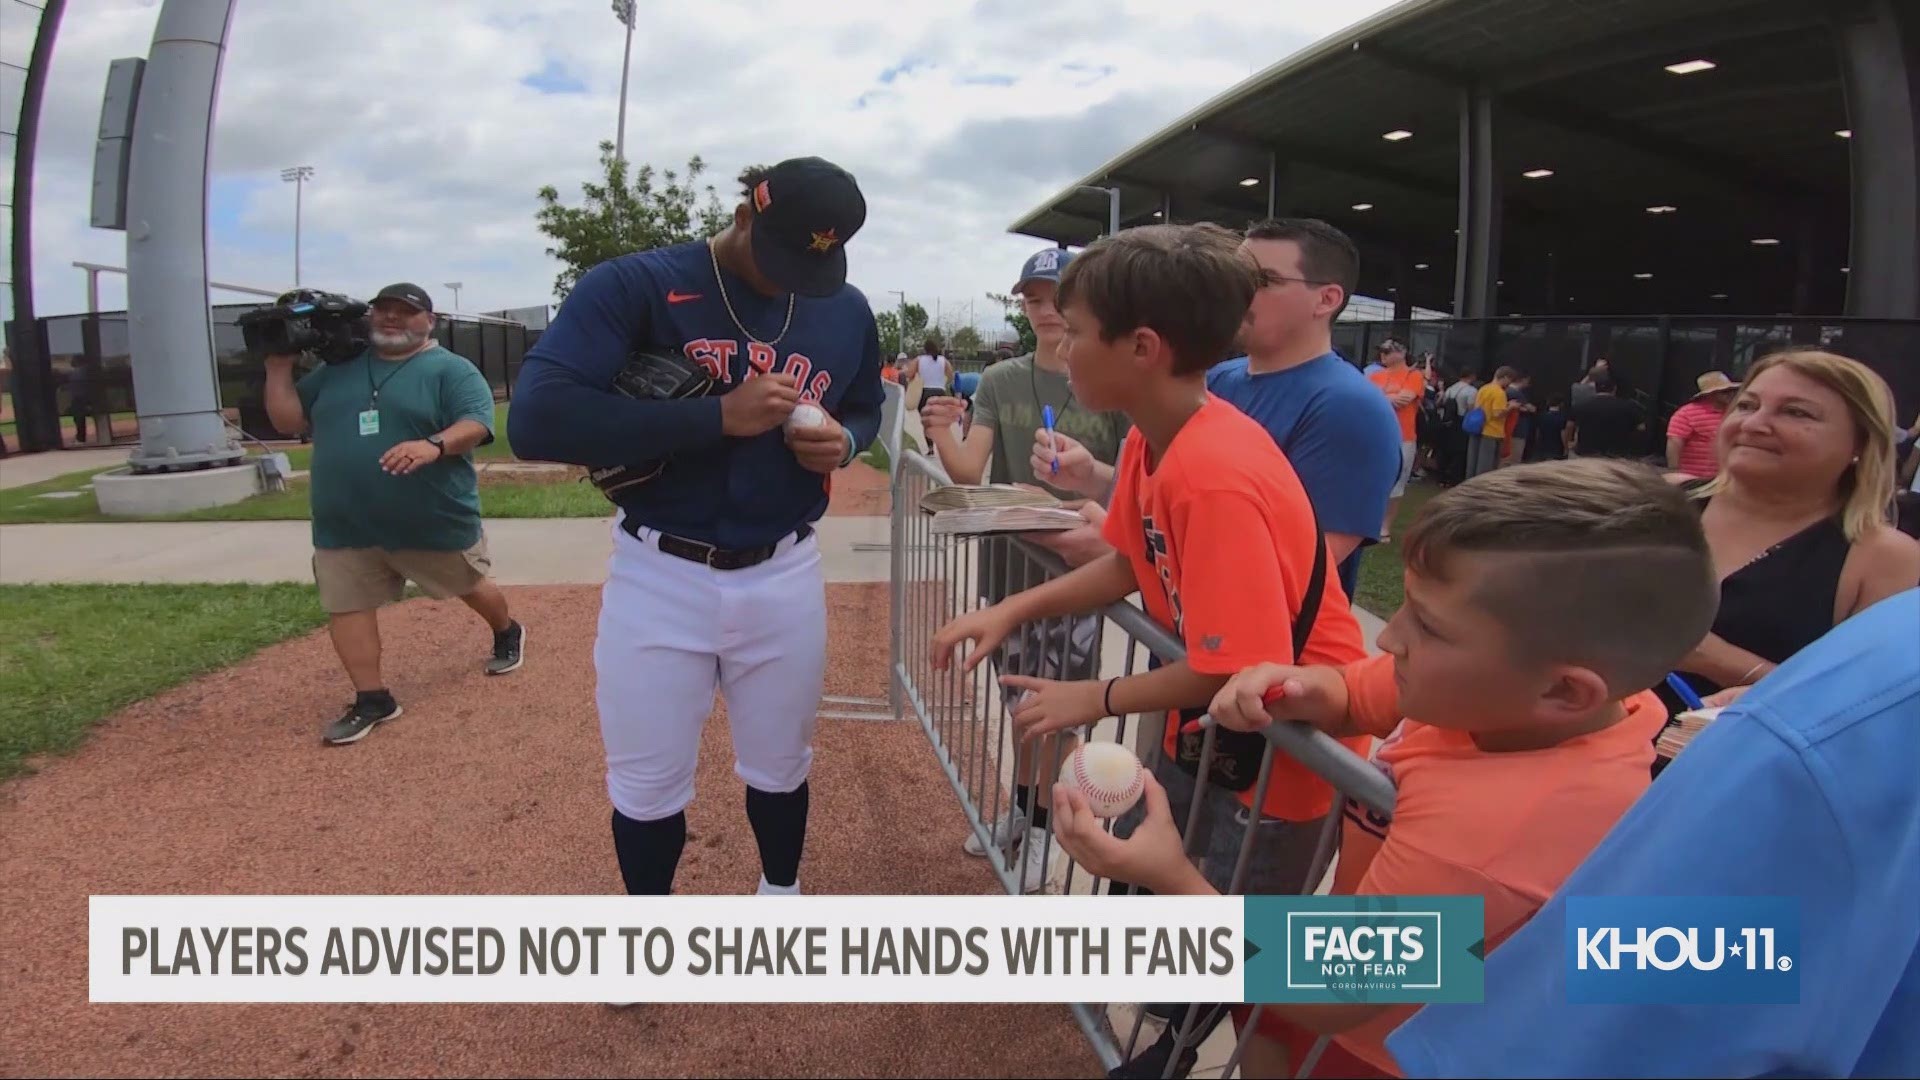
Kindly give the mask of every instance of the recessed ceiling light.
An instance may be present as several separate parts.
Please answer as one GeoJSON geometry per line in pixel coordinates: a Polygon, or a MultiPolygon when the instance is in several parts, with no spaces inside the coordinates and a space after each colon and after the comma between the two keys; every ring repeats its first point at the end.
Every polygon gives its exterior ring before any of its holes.
{"type": "Polygon", "coordinates": [[[1664,205],[1659,205],[1647,206],[1646,211],[1651,214],[1669,214],[1678,211],[1676,206],[1664,205]]]}
{"type": "Polygon", "coordinates": [[[1496,285],[1499,286],[1504,285],[1504,279],[1500,279],[1496,281],[1496,285]]]}
{"type": "Polygon", "coordinates": [[[1352,209],[1356,211],[1364,211],[1371,210],[1375,204],[1362,202],[1364,203],[1352,204],[1352,209]]]}
{"type": "Polygon", "coordinates": [[[1638,280],[1648,280],[1652,278],[1653,274],[1649,272],[1643,272],[1639,273],[1635,273],[1633,277],[1638,280]]]}
{"type": "Polygon", "coordinates": [[[1382,138],[1388,141],[1400,141],[1412,137],[1413,132],[1402,129],[1397,129],[1383,134],[1382,138]]]}
{"type": "Polygon", "coordinates": [[[1524,172],[1522,175],[1527,178],[1532,179],[1539,179],[1549,177],[1554,175],[1554,171],[1546,168],[1537,168],[1524,172]]]}
{"type": "Polygon", "coordinates": [[[1239,182],[1240,186],[1247,187],[1256,186],[1261,181],[1256,177],[1247,177],[1239,182]]]}
{"type": "Polygon", "coordinates": [[[1430,265],[1429,263],[1422,262],[1414,264],[1414,269],[1419,270],[1424,270],[1429,269],[1430,265]]]}
{"type": "Polygon", "coordinates": [[[1774,246],[1779,244],[1780,242],[1777,238],[1763,237],[1754,239],[1750,242],[1757,246],[1774,246]]]}
{"type": "Polygon", "coordinates": [[[1728,299],[1728,294],[1722,293],[1716,293],[1711,295],[1711,299],[1718,300],[1724,300],[1728,299]]]}
{"type": "Polygon", "coordinates": [[[1665,66],[1665,70],[1675,75],[1688,75],[1714,69],[1717,65],[1711,61],[1703,59],[1694,59],[1665,66]]]}
{"type": "Polygon", "coordinates": [[[1840,270],[1841,274],[1850,273],[1850,267],[1843,266],[1840,270]]]}
{"type": "Polygon", "coordinates": [[[1853,132],[1849,129],[1838,129],[1834,131],[1835,136],[1845,139],[1851,139],[1853,132]]]}

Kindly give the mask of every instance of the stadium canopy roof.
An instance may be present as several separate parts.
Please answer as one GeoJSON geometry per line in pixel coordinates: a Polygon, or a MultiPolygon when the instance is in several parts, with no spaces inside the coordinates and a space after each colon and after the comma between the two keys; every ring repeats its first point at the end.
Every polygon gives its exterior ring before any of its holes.
{"type": "Polygon", "coordinates": [[[1364,249],[1361,293],[1423,308],[1455,311],[1459,229],[1474,229],[1463,177],[1476,175],[1461,133],[1484,141],[1482,174],[1492,176],[1496,286],[1457,314],[1839,313],[1848,307],[1852,155],[1873,151],[1849,134],[1847,56],[1836,26],[1889,0],[1409,0],[1284,59],[1121,154],[1020,219],[1011,231],[1077,246],[1106,231],[1107,199],[1084,186],[1119,187],[1123,228],[1162,220],[1209,220],[1237,228],[1271,213],[1325,218],[1351,233],[1364,249]]]}

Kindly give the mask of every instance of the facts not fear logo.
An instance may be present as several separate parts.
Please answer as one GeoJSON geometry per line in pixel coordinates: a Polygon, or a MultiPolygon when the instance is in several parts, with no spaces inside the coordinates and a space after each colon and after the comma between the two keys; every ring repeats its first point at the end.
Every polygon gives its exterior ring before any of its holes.
{"type": "Polygon", "coordinates": [[[1247,898],[1247,940],[1263,944],[1248,966],[1248,1001],[1315,1003],[1475,1002],[1483,1000],[1484,902],[1479,896],[1317,896],[1247,898]]]}
{"type": "Polygon", "coordinates": [[[1776,897],[1568,897],[1566,909],[1567,991],[1570,1003],[1753,1004],[1796,1004],[1800,1002],[1798,967],[1799,915],[1797,899],[1776,897]]]}

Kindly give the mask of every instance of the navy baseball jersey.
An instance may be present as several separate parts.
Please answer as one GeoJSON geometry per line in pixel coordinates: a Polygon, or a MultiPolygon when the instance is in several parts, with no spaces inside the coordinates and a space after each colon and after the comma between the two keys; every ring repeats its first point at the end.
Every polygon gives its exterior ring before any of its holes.
{"type": "Polygon", "coordinates": [[[855,447],[865,449],[878,433],[883,396],[876,322],[865,296],[850,284],[825,299],[795,296],[787,329],[788,297],[768,298],[723,268],[724,296],[705,240],[616,257],[584,274],[523,362],[512,396],[507,434],[519,457],[598,467],[638,464],[671,455],[667,468],[651,481],[622,490],[616,498],[629,518],[641,525],[724,548],[750,548],[772,543],[825,513],[828,479],[801,466],[778,428],[748,439],[723,436],[720,397],[754,375],[786,371],[796,378],[802,402],[816,403],[852,433],[855,447]],[[614,378],[636,350],[679,351],[704,367],[717,382],[707,398],[638,402],[611,391],[614,378]]]}

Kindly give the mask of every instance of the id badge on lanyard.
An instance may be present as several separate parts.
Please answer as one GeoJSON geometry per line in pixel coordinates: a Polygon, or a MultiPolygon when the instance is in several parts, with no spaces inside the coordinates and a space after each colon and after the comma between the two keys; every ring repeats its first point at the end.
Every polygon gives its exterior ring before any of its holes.
{"type": "Polygon", "coordinates": [[[359,429],[359,435],[364,436],[378,435],[380,428],[378,408],[371,408],[358,413],[359,429]]]}

